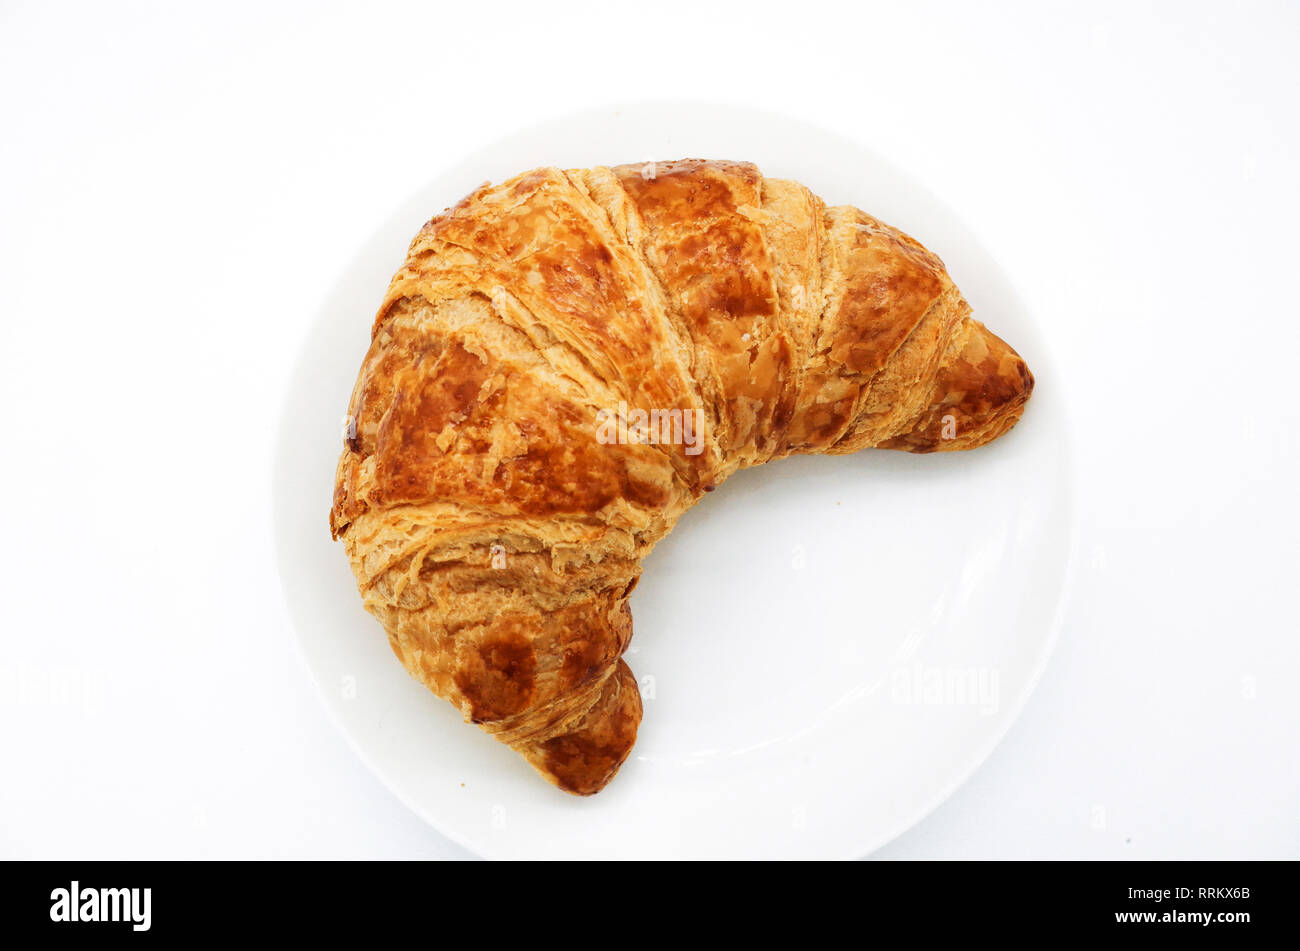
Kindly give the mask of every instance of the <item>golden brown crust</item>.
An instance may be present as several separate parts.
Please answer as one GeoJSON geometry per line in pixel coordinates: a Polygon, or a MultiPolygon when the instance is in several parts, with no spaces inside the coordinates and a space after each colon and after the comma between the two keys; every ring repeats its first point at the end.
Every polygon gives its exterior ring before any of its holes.
{"type": "Polygon", "coordinates": [[[593,794],[607,783],[630,752],[642,712],[636,680],[621,658],[633,631],[627,603],[645,555],[695,501],[737,469],[796,452],[844,453],[873,446],[921,452],[975,447],[1003,433],[1018,419],[1034,383],[1022,359],[976,321],[937,257],[909,237],[854,208],[829,208],[798,183],[766,179],[748,162],[687,161],[581,170],[538,169],[477,192],[425,224],[381,305],[350,406],[350,429],[338,469],[329,526],[344,543],[366,605],[384,625],[394,651],[411,673],[483,728],[519,751],[545,778],[572,794],[593,794]],[[599,419],[654,409],[703,422],[694,430],[663,424],[663,440],[602,437],[599,419]]]}
{"type": "Polygon", "coordinates": [[[639,212],[646,236],[640,247],[665,290],[668,306],[686,328],[698,359],[693,366],[693,377],[716,412],[710,421],[715,440],[724,453],[762,459],[771,455],[775,430],[784,427],[792,407],[791,343],[781,322],[772,256],[768,254],[761,210],[761,175],[751,163],[685,161],[656,164],[653,175],[644,174],[644,166],[619,166],[613,170],[639,212]]]}
{"type": "Polygon", "coordinates": [[[565,732],[558,733],[542,742],[524,747],[520,750],[534,767],[560,789],[579,795],[590,795],[600,791],[610,780],[628,756],[634,743],[642,714],[642,702],[635,678],[627,664],[619,659],[610,675],[603,681],[597,700],[581,721],[565,732]]]}

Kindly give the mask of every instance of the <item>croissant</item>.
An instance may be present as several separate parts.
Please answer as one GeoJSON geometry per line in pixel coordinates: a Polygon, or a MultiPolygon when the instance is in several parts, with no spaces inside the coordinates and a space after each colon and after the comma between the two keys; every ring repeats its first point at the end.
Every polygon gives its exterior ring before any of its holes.
{"type": "Polygon", "coordinates": [[[608,783],[631,751],[643,712],[637,683],[622,656],[633,632],[628,600],[639,578],[642,559],[696,501],[739,469],[798,453],[848,453],[869,447],[925,452],[975,448],[1006,432],[1020,418],[1034,379],[1018,354],[976,320],[938,258],[910,237],[849,206],[831,207],[796,182],[764,178],[752,163],[694,160],[574,170],[538,168],[496,186],[485,185],[423,226],[381,304],[351,401],[330,518],[332,537],[342,539],[367,609],[385,626],[393,651],[411,674],[568,793],[592,795],[608,783]]]}

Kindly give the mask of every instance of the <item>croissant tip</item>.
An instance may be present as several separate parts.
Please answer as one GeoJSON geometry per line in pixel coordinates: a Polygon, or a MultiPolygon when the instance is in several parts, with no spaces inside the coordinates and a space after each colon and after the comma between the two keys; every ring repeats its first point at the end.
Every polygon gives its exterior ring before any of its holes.
{"type": "Polygon", "coordinates": [[[594,706],[572,731],[537,744],[528,755],[529,760],[550,782],[565,792],[579,796],[590,796],[602,790],[613,778],[627,758],[634,744],[643,710],[639,689],[634,675],[625,662],[621,660],[607,680],[594,706]]]}

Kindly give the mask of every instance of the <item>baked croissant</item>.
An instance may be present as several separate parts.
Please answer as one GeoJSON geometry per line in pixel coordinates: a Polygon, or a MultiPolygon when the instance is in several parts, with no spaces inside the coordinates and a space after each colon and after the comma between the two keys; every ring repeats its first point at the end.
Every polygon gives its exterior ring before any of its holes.
{"type": "Polygon", "coordinates": [[[646,555],[688,508],[737,470],[796,453],[849,453],[869,446],[923,452],[980,447],[1015,425],[1034,384],[1024,360],[977,321],[937,257],[908,236],[851,207],[829,207],[799,183],[766,178],[748,162],[687,160],[578,170],[536,169],[496,186],[485,185],[423,226],[381,304],[351,402],[330,519],[332,535],[343,540],[367,609],[380,620],[406,670],[568,793],[590,794],[603,789],[629,754],[643,712],[637,682],[622,657],[633,631],[628,602],[646,555]]]}

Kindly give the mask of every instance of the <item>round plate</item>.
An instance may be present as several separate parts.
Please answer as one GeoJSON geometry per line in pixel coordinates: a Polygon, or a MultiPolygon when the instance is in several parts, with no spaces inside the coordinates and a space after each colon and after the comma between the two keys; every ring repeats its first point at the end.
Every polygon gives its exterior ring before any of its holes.
{"type": "Polygon", "coordinates": [[[912,825],[950,795],[988,755],[1021,709],[1050,654],[1069,557],[1071,527],[1067,427],[1047,348],[1004,274],[965,227],[920,185],[848,139],[792,119],[730,107],[657,103],[592,112],[544,123],[477,151],[413,196],[364,244],[333,290],[302,352],[285,408],[274,489],[278,551],[284,589],[304,654],[331,711],[364,760],[401,800],[444,834],[480,855],[491,857],[857,857],[872,851],[912,825]],[[576,167],[688,156],[753,160],[767,176],[798,179],[832,204],[853,204],[914,235],[942,257],[979,317],[1024,354],[1039,383],[1021,425],[992,445],[972,452],[919,456],[873,450],[846,457],[799,457],[740,473],[699,504],[652,553],[632,602],[636,631],[627,659],[641,682],[646,712],[634,752],[610,786],[592,798],[573,798],[547,785],[517,754],[488,737],[405,673],[378,623],[364,612],[341,545],[331,542],[326,525],[344,415],[376,308],[414,233],[427,219],[482,183],[543,165],[576,167]]]}

